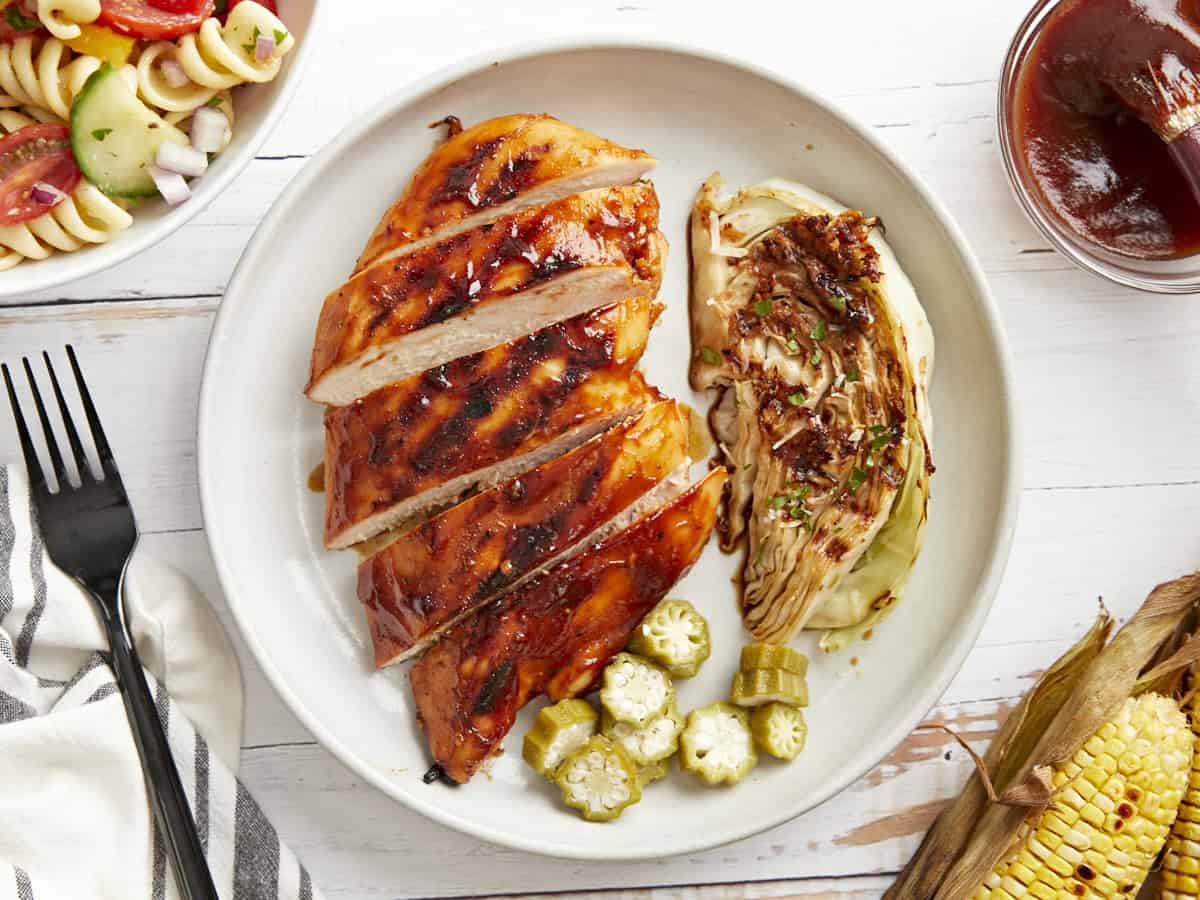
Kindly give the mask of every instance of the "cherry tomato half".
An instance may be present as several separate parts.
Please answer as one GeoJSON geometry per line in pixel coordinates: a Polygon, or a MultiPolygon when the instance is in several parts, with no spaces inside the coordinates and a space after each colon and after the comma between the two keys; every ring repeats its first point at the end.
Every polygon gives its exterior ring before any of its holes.
{"type": "Polygon", "coordinates": [[[24,127],[0,139],[0,225],[13,225],[32,220],[45,213],[53,205],[36,201],[32,195],[33,186],[39,182],[50,185],[65,193],[72,193],[82,177],[71,150],[69,129],[66,125],[48,124],[37,124],[24,127]]]}
{"type": "Polygon", "coordinates": [[[205,20],[212,15],[215,0],[127,0],[101,0],[101,12],[96,24],[106,26],[119,33],[147,40],[172,40],[185,34],[197,31],[205,20]]]}

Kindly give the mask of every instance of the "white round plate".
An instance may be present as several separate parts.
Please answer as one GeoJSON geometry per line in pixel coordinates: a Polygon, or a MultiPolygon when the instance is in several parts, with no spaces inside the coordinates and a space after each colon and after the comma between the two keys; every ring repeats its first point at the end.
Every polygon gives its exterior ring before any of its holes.
{"type": "Polygon", "coordinates": [[[216,158],[203,176],[191,181],[192,197],[174,208],[159,200],[142,202],[133,213],[134,223],[108,242],[69,253],[54,253],[45,260],[27,260],[0,274],[0,304],[20,302],[31,292],[47,289],[88,277],[130,259],[160,242],[196,216],[222,193],[253,159],[283,113],[299,84],[300,76],[316,38],[316,27],[321,0],[279,0],[280,17],[295,37],[296,45],[284,60],[278,76],[271,83],[242,85],[233,90],[236,120],[230,145],[216,158]]]}
{"type": "MultiPolygon", "coordinates": [[[[1006,560],[1016,513],[1019,481],[1011,384],[1001,328],[980,271],[956,226],[915,175],[862,128],[821,98],[761,70],[705,54],[659,45],[603,45],[561,42],[475,60],[429,78],[379,106],[309,163],[273,207],[243,256],[216,320],[205,369],[199,416],[200,485],[206,530],[229,605],[266,675],[315,738],[369,783],[429,817],[489,841],[545,854],[592,859],[653,858],[713,847],[786,821],[841,791],[882,759],[923,717],[956,673],[986,616],[1006,560]],[[323,457],[321,410],[303,397],[314,327],[324,294],[340,285],[377,220],[439,137],[426,126],[450,113],[469,123],[512,111],[546,111],[626,145],[649,149],[661,162],[653,176],[662,204],[661,225],[673,247],[661,294],[668,310],[651,339],[644,366],[654,384],[701,410],[708,404],[688,388],[686,216],[700,181],[719,168],[733,185],[776,175],[797,179],[886,221],[890,239],[927,309],[939,342],[933,390],[935,479],[926,547],[903,603],[869,640],[837,656],[822,656],[809,635],[795,643],[813,655],[808,747],[790,766],[765,759],[736,789],[708,790],[677,770],[613,825],[586,824],[558,802],[557,791],[521,763],[520,744],[534,709],[526,709],[486,774],[457,789],[420,781],[430,761],[414,717],[404,668],[372,672],[365,624],[355,596],[355,554],[322,549],[322,498],[305,487],[309,472],[323,457]]],[[[721,555],[714,543],[672,595],[689,598],[710,618],[714,651],[699,677],[680,683],[681,709],[685,710],[727,695],[743,633],[731,583],[736,559],[721,555]]]]}

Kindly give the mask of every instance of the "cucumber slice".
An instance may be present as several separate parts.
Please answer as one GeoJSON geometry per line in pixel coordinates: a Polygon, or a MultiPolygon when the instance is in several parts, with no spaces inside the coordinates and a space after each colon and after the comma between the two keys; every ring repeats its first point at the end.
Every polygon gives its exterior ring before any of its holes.
{"type": "Polygon", "coordinates": [[[107,195],[128,198],[156,196],[157,191],[148,168],[154,163],[159,146],[166,140],[188,146],[189,140],[183,132],[163,119],[141,101],[112,67],[105,64],[90,76],[72,105],[70,126],[72,147],[77,163],[86,178],[107,195]]]}

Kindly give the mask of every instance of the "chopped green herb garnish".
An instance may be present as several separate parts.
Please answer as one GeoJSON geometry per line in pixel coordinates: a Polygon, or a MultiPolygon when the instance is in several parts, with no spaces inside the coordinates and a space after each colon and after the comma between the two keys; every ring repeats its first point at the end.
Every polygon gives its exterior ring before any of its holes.
{"type": "Polygon", "coordinates": [[[283,42],[288,36],[288,32],[285,30],[277,29],[272,32],[277,46],[283,43],[283,42]]]}
{"type": "Polygon", "coordinates": [[[16,31],[29,31],[34,30],[40,27],[40,19],[25,16],[18,5],[14,3],[5,9],[5,18],[8,24],[16,31]]]}
{"type": "Polygon", "coordinates": [[[861,377],[859,370],[855,367],[852,366],[846,370],[845,376],[847,382],[855,382],[860,381],[861,377]]]}
{"type": "Polygon", "coordinates": [[[704,346],[701,351],[702,358],[707,364],[716,365],[721,362],[720,354],[713,348],[708,346],[704,346]]]}
{"type": "Polygon", "coordinates": [[[844,298],[836,295],[831,295],[829,298],[829,304],[839,311],[845,311],[846,307],[846,302],[844,298]]]}
{"type": "Polygon", "coordinates": [[[813,328],[809,336],[815,341],[820,341],[825,339],[827,335],[826,321],[820,320],[813,328]]]}
{"type": "Polygon", "coordinates": [[[212,108],[217,108],[223,103],[222,97],[218,95],[213,95],[204,105],[205,107],[212,108]]]}
{"type": "Polygon", "coordinates": [[[852,471],[848,482],[848,486],[851,491],[857,490],[867,480],[867,473],[856,466],[852,471]]]}
{"type": "Polygon", "coordinates": [[[780,494],[770,498],[768,501],[768,507],[772,509],[781,509],[788,504],[788,496],[780,494]]]}
{"type": "Polygon", "coordinates": [[[788,338],[785,346],[789,353],[798,354],[801,349],[800,345],[793,335],[788,338]]]}
{"type": "Polygon", "coordinates": [[[821,363],[823,356],[823,352],[821,348],[818,347],[813,350],[809,359],[810,365],[816,366],[821,363]]]}
{"type": "Polygon", "coordinates": [[[774,307],[774,301],[769,298],[763,298],[754,303],[753,310],[758,316],[763,317],[770,315],[774,307]]]}
{"type": "Polygon", "coordinates": [[[887,430],[886,426],[879,424],[874,424],[869,426],[869,430],[874,434],[877,435],[881,434],[887,430]]]}
{"type": "Polygon", "coordinates": [[[802,502],[810,495],[810,488],[806,485],[800,485],[788,492],[789,499],[802,502]]]}
{"type": "Polygon", "coordinates": [[[248,43],[242,45],[242,47],[248,55],[255,56],[256,47],[258,38],[261,36],[261,31],[259,27],[255,26],[253,35],[248,43]]]}
{"type": "Polygon", "coordinates": [[[877,452],[887,446],[891,441],[891,435],[884,433],[879,433],[874,439],[869,450],[873,453],[877,452]]]}
{"type": "Polygon", "coordinates": [[[111,128],[100,128],[92,131],[91,134],[94,139],[98,141],[103,141],[114,130],[111,128]]]}
{"type": "Polygon", "coordinates": [[[786,398],[788,403],[794,406],[799,406],[803,405],[806,399],[805,393],[802,391],[798,391],[791,394],[786,398]]]}

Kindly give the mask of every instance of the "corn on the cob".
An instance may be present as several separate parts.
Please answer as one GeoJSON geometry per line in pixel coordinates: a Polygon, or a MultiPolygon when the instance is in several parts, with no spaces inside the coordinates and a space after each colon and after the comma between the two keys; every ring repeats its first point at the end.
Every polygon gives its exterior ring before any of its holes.
{"type": "MultiPolygon", "coordinates": [[[[1194,694],[1187,706],[1195,741],[1195,748],[1188,786],[1169,837],[1161,874],[1161,900],[1197,900],[1200,896],[1200,694],[1194,694]]],[[[1197,674],[1193,670],[1193,681],[1197,674]]]]}
{"type": "Polygon", "coordinates": [[[1021,831],[1014,849],[985,880],[974,896],[975,900],[1006,900],[1026,897],[1041,900],[1074,900],[1078,898],[1134,897],[1165,841],[1189,781],[1194,737],[1176,701],[1148,693],[1126,701],[1113,720],[1103,725],[1067,762],[1053,769],[1054,804],[1021,831]]]}

